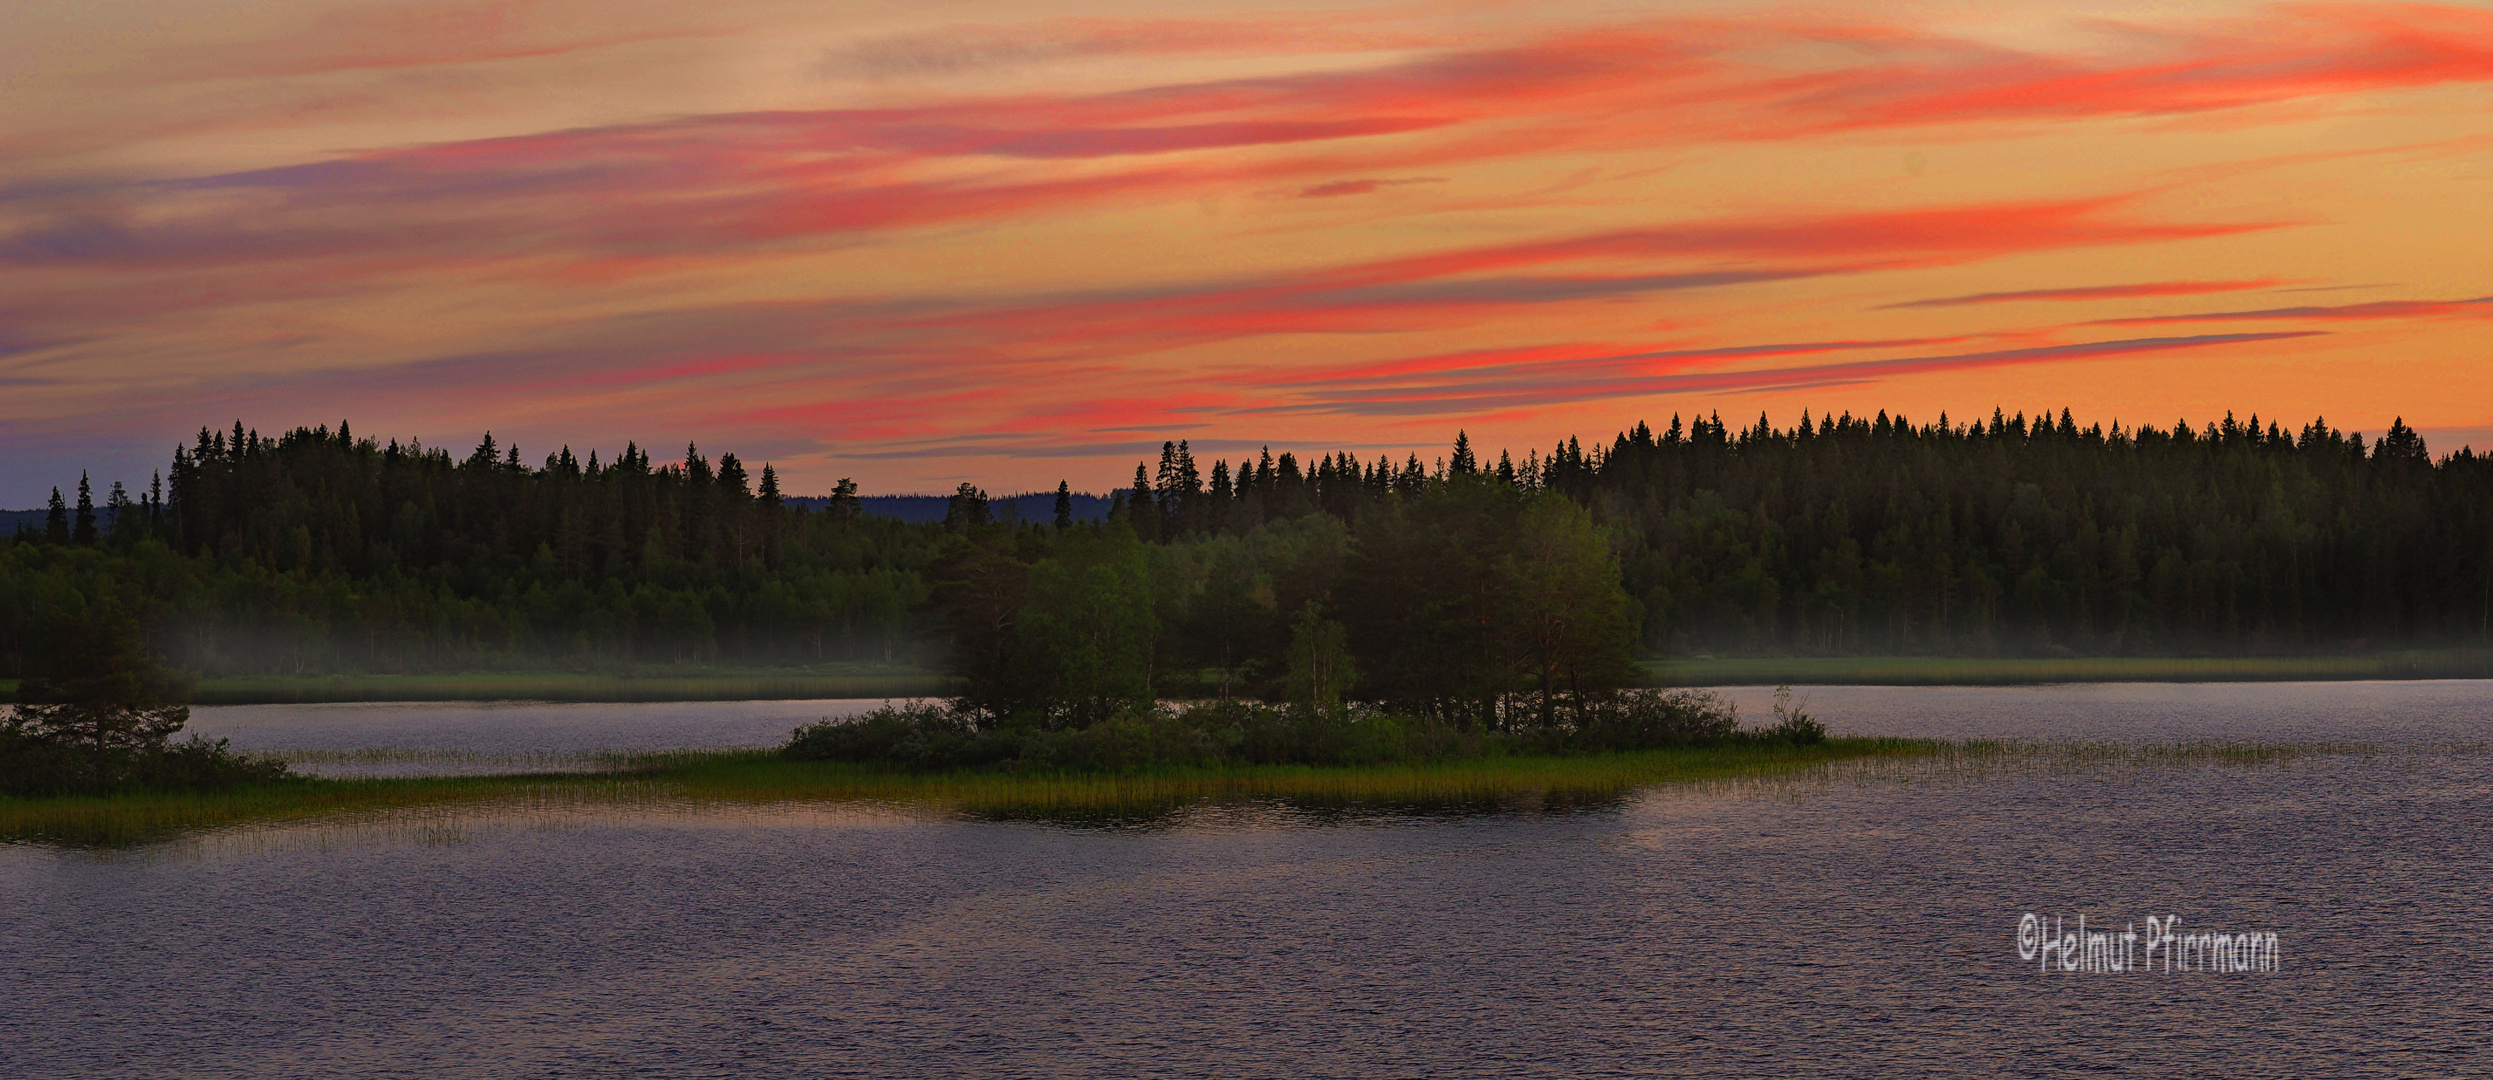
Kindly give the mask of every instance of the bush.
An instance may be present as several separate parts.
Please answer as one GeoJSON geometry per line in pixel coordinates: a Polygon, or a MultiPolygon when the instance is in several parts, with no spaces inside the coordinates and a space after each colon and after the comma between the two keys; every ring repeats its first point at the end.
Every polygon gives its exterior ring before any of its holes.
{"type": "Polygon", "coordinates": [[[1698,690],[1629,690],[1585,701],[1577,725],[1510,734],[1460,728],[1428,719],[1354,707],[1274,706],[1237,700],[1182,707],[1128,705],[1087,726],[1065,728],[1025,719],[982,728],[979,713],[961,703],[912,702],[886,706],[855,718],[823,721],[796,729],[780,753],[788,759],[868,763],[921,771],[993,766],[1008,770],[1049,769],[1115,771],[1164,766],[1278,765],[1367,765],[1482,757],[1503,752],[1602,753],[1713,745],[1746,738],[1807,745],[1825,740],[1825,727],[1790,705],[1788,689],[1778,698],[1776,727],[1743,734],[1735,705],[1714,692],[1698,690]]]}
{"type": "Polygon", "coordinates": [[[1129,706],[1085,727],[1060,730],[1029,724],[981,730],[970,712],[956,705],[921,702],[889,705],[852,719],[823,721],[797,729],[780,751],[788,759],[872,763],[920,771],[996,765],[1009,770],[1050,769],[1113,771],[1164,766],[1283,765],[1361,765],[1480,757],[1512,747],[1515,739],[1382,712],[1344,708],[1321,709],[1227,701],[1181,708],[1129,706]]]}
{"type": "Polygon", "coordinates": [[[133,791],[214,792],[243,785],[279,782],[295,778],[288,766],[275,758],[234,753],[225,738],[211,742],[198,737],[149,749],[92,749],[34,736],[13,719],[0,725],[0,795],[23,798],[108,795],[133,791]]]}
{"type": "Polygon", "coordinates": [[[891,764],[914,769],[940,769],[991,763],[1019,756],[1013,739],[1004,733],[979,730],[968,712],[947,703],[909,702],[883,707],[853,719],[826,719],[797,729],[780,753],[789,759],[891,764]]]}
{"type": "Polygon", "coordinates": [[[1567,748],[1579,751],[1609,752],[1706,745],[1734,738],[1741,727],[1736,706],[1714,691],[1686,689],[1678,690],[1639,689],[1623,691],[1584,703],[1582,724],[1564,738],[1567,748]]]}
{"type": "Polygon", "coordinates": [[[1793,703],[1793,692],[1789,685],[1776,688],[1774,711],[1778,722],[1761,733],[1766,740],[1786,742],[1798,746],[1807,746],[1825,742],[1828,732],[1825,726],[1793,703]]]}

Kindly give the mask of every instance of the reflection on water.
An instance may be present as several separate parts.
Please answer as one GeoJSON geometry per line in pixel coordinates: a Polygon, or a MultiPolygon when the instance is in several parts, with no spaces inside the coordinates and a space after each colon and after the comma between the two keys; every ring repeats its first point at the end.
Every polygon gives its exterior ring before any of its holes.
{"type": "MultiPolygon", "coordinates": [[[[2493,755],[2443,748],[2484,738],[2483,691],[2443,683],[2408,699],[2413,714],[2244,688],[2192,710],[2115,695],[2083,737],[2133,745],[2209,739],[2373,743],[2381,749],[2255,759],[2101,748],[1845,763],[1808,773],[1677,785],[1577,803],[1402,807],[1268,800],[1198,803],[1108,819],[993,820],[883,805],[553,807],[405,812],[298,827],[233,830],[133,853],[0,849],[1,1076],[1636,1076],[2463,1075],[2480,1069],[2493,1031],[2485,933],[2493,908],[2493,755]],[[2027,911],[2117,923],[2173,913],[2189,928],[2256,928],[2280,935],[2284,967],[2272,975],[2042,973],[2016,956],[2017,919],[2027,911]],[[2313,723],[2329,707],[2351,718],[2338,730],[2313,723]]],[[[1954,735],[2021,736],[2016,709],[2084,711],[2082,691],[1880,692],[1820,692],[1816,709],[1845,729],[1865,701],[1954,735]]]]}

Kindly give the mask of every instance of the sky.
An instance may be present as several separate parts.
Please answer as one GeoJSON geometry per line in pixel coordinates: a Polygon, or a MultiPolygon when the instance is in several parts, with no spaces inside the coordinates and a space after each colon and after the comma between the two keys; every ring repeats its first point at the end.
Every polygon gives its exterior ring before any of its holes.
{"type": "Polygon", "coordinates": [[[0,12],[0,507],[30,507],[83,471],[138,484],[201,428],[337,425],[462,452],[488,431],[533,461],[563,445],[609,458],[630,439],[670,460],[688,443],[776,466],[795,495],[853,476],[868,493],[1113,487],[1178,437],[1206,461],[1274,450],[1437,456],[1459,431],[1513,453],[1701,413],[1734,423],[1885,410],[1921,421],[2070,408],[2082,422],[2203,423],[2233,413],[2377,433],[2402,416],[2440,453],[2493,438],[2493,4],[2220,2],[1769,4],[808,2],[11,0],[0,12]]]}

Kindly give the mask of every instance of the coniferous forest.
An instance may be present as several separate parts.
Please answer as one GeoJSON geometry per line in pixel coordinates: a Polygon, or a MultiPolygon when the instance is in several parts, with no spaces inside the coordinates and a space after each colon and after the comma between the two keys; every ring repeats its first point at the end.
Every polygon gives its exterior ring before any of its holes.
{"type": "Polygon", "coordinates": [[[269,439],[242,428],[203,432],[142,490],[77,483],[38,526],[0,540],[0,674],[40,675],[62,627],[104,616],[135,618],[173,662],[202,673],[288,674],[884,660],[946,664],[983,708],[1105,711],[1121,700],[1175,694],[1390,700],[1462,711],[1526,691],[1542,702],[1631,680],[1636,658],[1694,653],[1986,655],[2242,655],[2474,644],[2493,638],[2493,464],[2465,449],[2437,460],[2402,422],[2372,443],[2315,421],[2290,430],[2255,419],[2170,428],[2081,426],[2065,412],[1969,423],[1844,416],[1734,430],[1713,417],[1489,458],[1463,438],[1432,461],[1281,454],[1202,466],[1182,442],[1139,466],[1105,526],[1073,521],[1064,494],[1056,521],[991,521],[984,492],[964,483],[943,524],[909,524],[859,513],[855,485],[843,480],[816,510],[786,500],[773,470],[692,449],[664,463],[634,445],[607,461],[561,449],[534,464],[488,437],[466,455],[316,426],[269,439]]]}

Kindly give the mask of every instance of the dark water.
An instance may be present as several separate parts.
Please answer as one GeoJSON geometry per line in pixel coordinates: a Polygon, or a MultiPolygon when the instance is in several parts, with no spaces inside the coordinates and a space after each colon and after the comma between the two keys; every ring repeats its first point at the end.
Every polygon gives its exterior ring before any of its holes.
{"type": "MultiPolygon", "coordinates": [[[[894,810],[831,807],[460,818],[239,832],[113,856],[24,847],[0,851],[0,1076],[1635,1076],[2484,1075],[2493,1045],[2493,759],[2480,749],[2493,692],[2472,684],[2384,685],[2348,731],[2312,730],[2289,708],[2270,739],[2362,739],[2385,749],[2258,766],[2140,764],[1850,768],[1821,777],[1664,788],[1569,812],[1323,814],[1270,804],[1216,806],[1115,826],[956,820],[894,810]],[[2116,923],[2175,913],[2188,929],[2276,932],[2283,960],[2276,973],[2042,972],[2017,956],[2016,921],[2028,911],[2116,923]]],[[[2093,738],[2139,741],[2261,735],[2258,709],[2362,690],[2339,687],[2137,699],[2128,687],[2090,705],[2039,691],[1815,691],[1817,708],[1843,730],[1976,723],[2022,709],[2097,717],[2093,738]]]]}

